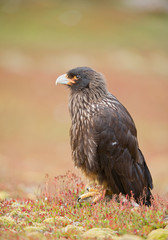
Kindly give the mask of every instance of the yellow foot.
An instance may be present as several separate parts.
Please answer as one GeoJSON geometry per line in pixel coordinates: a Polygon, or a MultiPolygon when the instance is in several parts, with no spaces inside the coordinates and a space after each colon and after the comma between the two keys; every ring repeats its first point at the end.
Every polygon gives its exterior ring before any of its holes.
{"type": "Polygon", "coordinates": [[[100,190],[92,188],[87,188],[87,190],[86,188],[87,192],[83,194],[78,198],[78,202],[81,202],[79,203],[86,201],[92,202],[90,203],[93,204],[99,201],[99,200],[104,198],[106,192],[107,191],[103,189],[102,191],[102,189],[100,190]]]}

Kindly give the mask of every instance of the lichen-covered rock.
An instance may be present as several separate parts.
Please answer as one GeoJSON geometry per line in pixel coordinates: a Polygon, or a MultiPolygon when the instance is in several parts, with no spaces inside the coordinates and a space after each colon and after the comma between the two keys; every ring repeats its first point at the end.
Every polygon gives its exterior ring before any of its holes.
{"type": "Polygon", "coordinates": [[[122,236],[118,239],[121,240],[142,240],[142,238],[136,235],[126,234],[122,236]]]}
{"type": "Polygon", "coordinates": [[[68,225],[65,227],[60,229],[62,233],[63,232],[69,233],[73,232],[74,234],[74,232],[78,233],[82,233],[86,230],[82,227],[80,225],[79,227],[74,225],[68,225]]]}
{"type": "Polygon", "coordinates": [[[10,217],[5,216],[1,216],[0,219],[0,224],[4,225],[5,226],[14,226],[16,223],[14,219],[13,219],[9,216],[10,217]]]}
{"type": "Polygon", "coordinates": [[[4,191],[0,191],[0,199],[1,201],[5,200],[9,198],[9,194],[8,193],[4,191]]]}
{"type": "Polygon", "coordinates": [[[147,238],[147,240],[167,240],[168,238],[168,229],[160,229],[162,228],[154,230],[151,232],[150,232],[147,238]]]}
{"type": "Polygon", "coordinates": [[[43,232],[47,230],[46,226],[42,225],[38,226],[28,226],[24,228],[24,231],[27,232],[43,232]]]}
{"type": "Polygon", "coordinates": [[[114,240],[119,240],[119,236],[118,238],[115,234],[115,231],[114,231],[109,228],[93,228],[89,230],[82,234],[82,238],[87,239],[85,238],[92,239],[96,239],[100,240],[106,238],[112,238],[114,240]]]}

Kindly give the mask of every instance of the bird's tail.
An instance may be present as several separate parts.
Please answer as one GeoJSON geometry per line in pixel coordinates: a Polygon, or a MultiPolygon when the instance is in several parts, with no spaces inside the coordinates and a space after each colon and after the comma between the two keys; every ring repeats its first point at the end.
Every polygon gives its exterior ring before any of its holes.
{"type": "Polygon", "coordinates": [[[144,175],[146,182],[146,186],[144,190],[144,193],[142,197],[143,204],[147,205],[148,206],[152,205],[151,204],[151,202],[153,198],[151,191],[152,188],[153,190],[153,184],[152,177],[149,170],[144,158],[144,157],[140,149],[139,148],[139,152],[141,157],[143,161],[144,167],[144,175]]]}

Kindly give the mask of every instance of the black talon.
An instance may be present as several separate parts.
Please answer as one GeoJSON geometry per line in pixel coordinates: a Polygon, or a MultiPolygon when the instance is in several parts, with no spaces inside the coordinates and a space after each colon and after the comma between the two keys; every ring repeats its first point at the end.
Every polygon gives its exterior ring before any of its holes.
{"type": "Polygon", "coordinates": [[[80,196],[77,200],[79,203],[81,199],[81,198],[80,196]]]}

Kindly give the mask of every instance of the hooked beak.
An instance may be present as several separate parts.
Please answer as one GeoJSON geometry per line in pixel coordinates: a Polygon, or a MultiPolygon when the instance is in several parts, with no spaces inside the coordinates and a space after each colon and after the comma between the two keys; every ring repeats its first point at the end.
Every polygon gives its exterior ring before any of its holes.
{"type": "Polygon", "coordinates": [[[76,81],[79,79],[75,76],[72,78],[68,78],[67,74],[64,74],[60,76],[56,79],[56,85],[59,84],[63,84],[71,86],[76,83],[76,81]]]}
{"type": "Polygon", "coordinates": [[[66,74],[64,74],[60,76],[56,79],[56,85],[59,84],[68,84],[69,82],[69,80],[66,74]]]}

